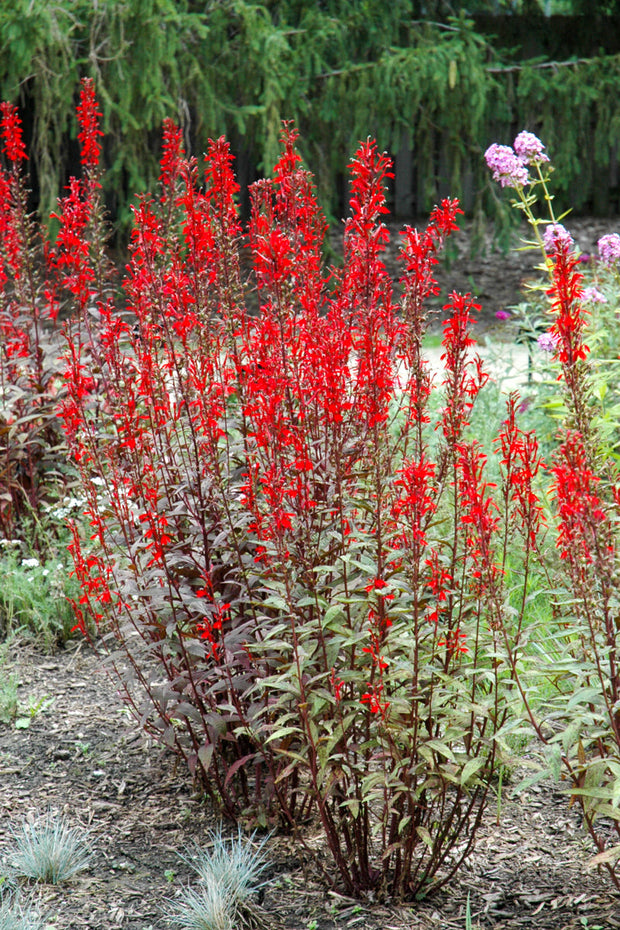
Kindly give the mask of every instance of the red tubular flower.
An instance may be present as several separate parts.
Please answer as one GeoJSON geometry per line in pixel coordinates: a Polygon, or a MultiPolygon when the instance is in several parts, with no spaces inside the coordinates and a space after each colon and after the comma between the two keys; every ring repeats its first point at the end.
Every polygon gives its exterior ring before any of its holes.
{"type": "Polygon", "coordinates": [[[499,524],[498,507],[488,491],[495,486],[484,479],[486,457],[477,442],[459,443],[457,460],[458,478],[458,488],[461,512],[461,523],[466,529],[467,536],[466,541],[468,553],[474,564],[473,577],[478,580],[479,590],[491,590],[500,571],[493,562],[494,536],[499,524]]]}
{"type": "Polygon", "coordinates": [[[0,262],[0,285],[4,285],[11,274],[17,281],[21,277],[25,256],[23,228],[21,209],[19,201],[19,178],[12,173],[8,174],[0,167],[0,236],[4,261],[0,262]]]}
{"type": "Polygon", "coordinates": [[[399,328],[397,350],[398,355],[404,362],[406,378],[406,393],[408,397],[409,416],[413,423],[428,423],[427,403],[431,392],[431,378],[429,374],[427,360],[422,358],[422,344],[427,322],[426,299],[431,295],[439,293],[439,287],[432,271],[438,260],[437,256],[448,234],[457,228],[456,217],[461,211],[456,200],[445,199],[439,207],[435,207],[425,230],[421,232],[411,227],[405,227],[402,235],[404,239],[399,255],[406,269],[400,280],[403,288],[403,297],[401,305],[403,325],[399,328]]]}
{"type": "Polygon", "coordinates": [[[308,314],[317,312],[322,301],[321,252],[326,224],[318,205],[310,174],[301,167],[301,158],[295,147],[297,133],[289,124],[285,124],[282,134],[282,153],[274,168],[274,179],[256,182],[251,189],[252,211],[249,234],[259,288],[264,288],[276,307],[278,313],[289,312],[285,307],[293,294],[302,308],[308,314]],[[297,269],[304,269],[300,275],[297,269]]]}
{"type": "Polygon", "coordinates": [[[20,118],[16,107],[7,102],[3,102],[0,106],[0,130],[3,140],[3,150],[8,160],[14,164],[27,159],[26,149],[23,139],[21,126],[22,122],[20,118]]]}
{"type": "Polygon", "coordinates": [[[101,145],[98,138],[104,135],[100,128],[100,121],[101,115],[96,98],[94,82],[89,78],[84,78],[81,83],[80,101],[77,108],[78,128],[78,137],[81,153],[81,162],[85,169],[91,172],[95,172],[99,166],[101,151],[101,145]]]}
{"type": "Polygon", "coordinates": [[[352,176],[350,201],[351,217],[346,221],[344,234],[345,270],[342,289],[354,314],[357,310],[362,319],[379,306],[389,307],[391,303],[391,280],[380,257],[389,240],[389,232],[384,223],[379,221],[380,216],[389,212],[386,203],[384,181],[392,176],[390,159],[384,154],[379,153],[374,142],[368,141],[360,146],[349,168],[352,176]]]}
{"type": "Polygon", "coordinates": [[[240,234],[241,230],[235,198],[239,191],[239,187],[232,169],[232,165],[234,158],[230,150],[230,146],[224,137],[219,137],[216,141],[210,140],[205,158],[205,169],[206,195],[213,208],[214,213],[222,227],[222,231],[231,239],[240,234]]]}
{"type": "Polygon", "coordinates": [[[90,248],[86,233],[91,214],[90,202],[82,196],[82,185],[78,179],[72,178],[69,185],[69,194],[59,201],[60,213],[51,216],[60,221],[60,228],[55,245],[48,253],[48,260],[51,266],[62,271],[64,285],[78,300],[81,306],[85,306],[89,298],[94,275],[90,260],[90,248]]]}
{"type": "Polygon", "coordinates": [[[561,245],[555,254],[555,260],[553,268],[553,284],[548,293],[551,298],[554,321],[550,331],[557,336],[557,353],[563,368],[572,368],[577,361],[585,359],[589,350],[583,342],[583,334],[585,326],[585,313],[581,300],[583,275],[579,270],[579,257],[565,245],[561,245]]]}
{"type": "Polygon", "coordinates": [[[436,506],[436,490],[432,483],[435,473],[435,464],[426,460],[423,454],[418,461],[409,461],[399,472],[395,484],[400,490],[400,495],[393,505],[393,514],[395,518],[405,519],[406,523],[404,529],[410,545],[416,548],[424,546],[426,542],[426,530],[429,516],[435,512],[436,506]]]}
{"type": "Polygon", "coordinates": [[[67,548],[71,554],[74,568],[71,574],[78,578],[81,588],[81,593],[78,602],[71,601],[78,623],[74,629],[78,629],[88,638],[88,627],[83,611],[79,605],[86,608],[89,616],[94,618],[98,626],[103,617],[102,609],[118,602],[118,594],[111,589],[112,571],[102,558],[91,554],[87,556],[83,555],[79,533],[74,524],[68,524],[72,535],[72,541],[67,548]]]}
{"type": "Polygon", "coordinates": [[[352,349],[357,359],[353,392],[354,409],[368,429],[386,422],[395,379],[394,359],[399,327],[392,298],[392,281],[381,258],[389,239],[389,231],[380,218],[387,210],[385,195],[385,180],[392,176],[390,158],[378,152],[375,142],[368,141],[360,146],[350,167],[352,178],[350,203],[351,215],[345,225],[344,239],[345,267],[336,304],[343,320],[347,320],[352,336],[352,349]]]}
{"type": "Polygon", "coordinates": [[[456,222],[457,214],[464,214],[458,205],[458,200],[444,199],[440,206],[436,206],[431,214],[429,223],[423,233],[414,228],[406,226],[403,231],[404,244],[401,249],[400,256],[405,266],[405,272],[401,279],[405,296],[404,308],[408,323],[416,323],[422,311],[422,303],[429,295],[439,294],[439,287],[432,271],[438,260],[437,255],[448,235],[459,228],[456,222]]]}
{"type": "Polygon", "coordinates": [[[444,324],[443,347],[444,351],[441,357],[446,371],[444,382],[446,389],[446,405],[443,411],[441,424],[444,435],[449,444],[453,446],[459,441],[464,429],[469,423],[469,415],[475,398],[480,390],[488,380],[488,376],[483,370],[479,356],[469,357],[469,348],[476,344],[470,333],[470,326],[475,321],[470,314],[480,309],[470,295],[451,293],[449,303],[443,308],[453,312],[444,324]]]}
{"type": "Polygon", "coordinates": [[[335,424],[342,423],[345,416],[353,407],[350,389],[351,380],[349,363],[352,344],[352,335],[350,329],[345,323],[340,307],[334,305],[324,317],[315,317],[306,321],[300,333],[304,346],[300,373],[306,400],[312,397],[319,421],[331,429],[335,424]]]}
{"type": "Polygon", "coordinates": [[[445,647],[447,652],[451,658],[454,654],[461,653],[467,653],[469,650],[465,642],[466,638],[466,634],[458,629],[454,630],[451,630],[446,633],[445,639],[437,641],[437,645],[440,647],[445,647]]]}
{"type": "Polygon", "coordinates": [[[344,682],[341,678],[337,677],[336,674],[335,668],[332,667],[329,680],[334,694],[335,699],[337,703],[341,701],[344,682]]]}
{"type": "Polygon", "coordinates": [[[394,176],[391,170],[392,162],[386,154],[379,153],[375,142],[370,139],[360,145],[353,160],[349,166],[352,178],[350,202],[353,218],[352,222],[356,231],[362,235],[374,229],[377,215],[390,212],[385,203],[385,195],[383,181],[394,176]]]}
{"type": "Polygon", "coordinates": [[[436,550],[432,550],[430,556],[424,561],[429,572],[425,583],[433,596],[431,607],[428,617],[428,621],[438,624],[447,607],[453,583],[451,572],[440,562],[439,554],[436,550]]]}
{"type": "Polygon", "coordinates": [[[601,538],[601,529],[607,520],[598,491],[599,479],[589,466],[588,459],[582,437],[578,432],[568,432],[557,453],[551,470],[554,476],[553,492],[557,503],[559,522],[557,545],[561,558],[569,561],[578,568],[593,561],[601,538]]]}
{"type": "Polygon", "coordinates": [[[256,219],[254,227],[254,261],[258,287],[271,290],[290,280],[291,275],[294,265],[294,257],[287,236],[263,216],[256,219]]]}
{"type": "Polygon", "coordinates": [[[588,408],[586,380],[583,368],[589,350],[584,341],[586,314],[582,300],[582,289],[581,284],[583,276],[579,270],[579,260],[566,242],[560,242],[554,256],[552,272],[553,283],[547,294],[551,297],[551,311],[554,317],[550,332],[553,338],[557,356],[562,366],[562,376],[566,385],[568,405],[572,415],[572,420],[569,425],[585,437],[589,436],[591,416],[588,408]]]}
{"type": "Polygon", "coordinates": [[[230,603],[222,601],[216,598],[212,580],[209,574],[204,574],[204,587],[195,591],[196,596],[206,601],[203,609],[205,616],[196,626],[195,631],[205,643],[206,654],[216,661],[224,660],[222,648],[222,632],[225,624],[230,618],[230,603]]]}
{"type": "Polygon", "coordinates": [[[539,454],[538,445],[534,431],[523,433],[516,424],[516,411],[519,400],[518,393],[512,393],[507,402],[507,417],[496,441],[501,448],[505,480],[505,494],[515,506],[514,517],[518,522],[531,547],[535,547],[539,531],[544,522],[544,516],[540,499],[533,489],[533,482],[540,470],[546,468],[539,454]]]}
{"type": "Polygon", "coordinates": [[[384,687],[383,682],[380,681],[369,684],[366,692],[361,696],[361,704],[367,704],[371,713],[380,715],[384,721],[391,702],[382,700],[384,687]]]}
{"type": "Polygon", "coordinates": [[[164,188],[175,183],[182,169],[184,162],[184,152],[182,142],[182,131],[171,119],[165,118],[163,125],[163,152],[160,164],[160,173],[159,180],[164,188]]]}

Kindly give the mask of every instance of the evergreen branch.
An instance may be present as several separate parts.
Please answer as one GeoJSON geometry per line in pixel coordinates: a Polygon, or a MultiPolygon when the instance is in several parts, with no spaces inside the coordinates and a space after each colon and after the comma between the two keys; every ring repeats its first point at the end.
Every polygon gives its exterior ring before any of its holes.
{"type": "Polygon", "coordinates": [[[485,69],[487,73],[498,74],[521,72],[527,68],[538,69],[554,69],[579,65],[584,65],[591,64],[606,60],[620,59],[620,55],[607,55],[588,58],[574,58],[563,61],[548,61],[533,63],[525,61],[519,64],[502,66],[487,66],[485,69]]]}
{"type": "MultiPolygon", "coordinates": [[[[605,60],[620,59],[620,55],[606,55],[587,58],[575,58],[564,61],[556,61],[532,63],[527,61],[519,64],[509,65],[493,65],[485,66],[484,70],[491,74],[499,74],[520,72],[528,68],[537,69],[549,69],[567,67],[573,65],[591,64],[605,60]]],[[[315,76],[317,80],[353,73],[375,67],[381,64],[381,59],[353,64],[349,67],[345,67],[324,72],[315,76]]]]}

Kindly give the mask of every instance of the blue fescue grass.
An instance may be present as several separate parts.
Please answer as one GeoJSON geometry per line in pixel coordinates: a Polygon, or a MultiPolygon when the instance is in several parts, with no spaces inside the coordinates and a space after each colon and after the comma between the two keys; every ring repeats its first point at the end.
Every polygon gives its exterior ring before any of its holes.
{"type": "Polygon", "coordinates": [[[266,848],[269,836],[255,844],[255,833],[247,840],[240,829],[236,837],[224,837],[220,828],[210,834],[210,847],[204,850],[196,844],[189,847],[181,857],[197,874],[198,884],[197,889],[187,888],[180,899],[169,904],[168,915],[170,921],[183,930],[237,930],[241,926],[256,926],[261,923],[256,896],[265,883],[263,877],[268,864],[266,848]]]}
{"type": "Polygon", "coordinates": [[[12,871],[16,876],[55,885],[71,880],[80,872],[89,867],[93,854],[92,843],[86,831],[68,825],[61,819],[48,813],[39,817],[32,823],[24,824],[21,828],[10,831],[11,846],[8,853],[8,862],[12,871]]]}

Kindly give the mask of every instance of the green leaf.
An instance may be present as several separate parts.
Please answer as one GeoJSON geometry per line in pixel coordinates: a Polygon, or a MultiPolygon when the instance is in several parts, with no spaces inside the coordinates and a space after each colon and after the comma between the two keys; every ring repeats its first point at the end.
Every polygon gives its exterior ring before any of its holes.
{"type": "Polygon", "coordinates": [[[197,754],[199,760],[205,771],[208,771],[210,767],[214,750],[214,746],[211,742],[207,744],[203,744],[199,749],[197,754]]]}
{"type": "Polygon", "coordinates": [[[430,832],[427,827],[421,825],[416,827],[416,832],[424,844],[431,850],[433,849],[433,841],[430,832]]]}
{"type": "Polygon", "coordinates": [[[485,760],[479,757],[468,760],[462,770],[460,778],[460,784],[464,786],[469,783],[485,764],[485,760]]]}

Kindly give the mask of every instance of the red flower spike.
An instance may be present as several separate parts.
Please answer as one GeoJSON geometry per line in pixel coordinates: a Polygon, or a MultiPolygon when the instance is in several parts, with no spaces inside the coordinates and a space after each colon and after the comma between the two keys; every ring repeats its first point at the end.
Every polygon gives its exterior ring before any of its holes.
{"type": "Polygon", "coordinates": [[[466,529],[467,536],[466,543],[468,552],[474,566],[473,577],[478,580],[477,586],[479,593],[492,592],[501,570],[494,564],[494,543],[499,524],[499,512],[496,503],[488,491],[495,486],[484,479],[486,456],[476,442],[458,444],[457,464],[461,515],[461,523],[466,529]]]}
{"type": "Polygon", "coordinates": [[[362,696],[360,700],[362,704],[367,704],[369,709],[372,714],[380,715],[384,721],[391,702],[382,700],[384,686],[382,682],[375,682],[368,685],[368,690],[362,696]]]}
{"type": "Polygon", "coordinates": [[[554,476],[553,492],[556,500],[559,521],[557,545],[562,559],[568,560],[578,568],[593,562],[597,549],[597,544],[604,534],[602,530],[608,520],[598,491],[600,480],[590,468],[582,436],[576,432],[568,432],[555,457],[551,470],[554,476]]]}
{"type": "Polygon", "coordinates": [[[11,163],[15,164],[22,160],[26,160],[27,156],[21,128],[22,122],[18,114],[18,108],[7,102],[3,102],[0,106],[0,130],[3,140],[3,150],[7,158],[11,163]]]}
{"type": "Polygon", "coordinates": [[[541,501],[533,488],[533,481],[545,466],[539,454],[538,444],[534,432],[523,433],[516,424],[516,412],[519,401],[518,393],[512,393],[507,402],[508,415],[495,442],[500,445],[502,456],[501,462],[504,472],[505,495],[515,508],[511,518],[518,523],[530,547],[536,548],[539,533],[545,522],[541,501]]]}
{"type": "Polygon", "coordinates": [[[205,158],[205,172],[206,196],[212,207],[215,216],[221,224],[223,232],[231,239],[241,234],[241,227],[238,216],[238,211],[235,199],[239,191],[239,187],[232,169],[234,158],[230,150],[230,145],[223,136],[214,141],[209,139],[208,149],[205,158]]]}
{"type": "Polygon", "coordinates": [[[184,152],[182,142],[182,131],[171,119],[165,118],[163,125],[163,152],[160,164],[160,171],[159,182],[165,187],[172,185],[180,175],[184,164],[184,152]]]}
{"type": "Polygon", "coordinates": [[[474,302],[471,296],[453,293],[444,309],[453,311],[444,324],[443,347],[444,351],[441,357],[445,367],[446,406],[443,411],[441,426],[449,446],[454,447],[459,441],[464,429],[469,423],[469,417],[475,398],[488,379],[488,375],[484,371],[479,356],[469,356],[469,350],[475,343],[470,330],[471,324],[475,322],[471,313],[480,310],[480,306],[474,302]]]}
{"type": "Polygon", "coordinates": [[[435,476],[436,466],[422,455],[419,461],[408,461],[398,473],[395,484],[400,493],[392,508],[394,518],[402,522],[405,536],[409,545],[415,550],[425,545],[428,520],[436,510],[436,489],[432,483],[435,476]]]}
{"type": "Polygon", "coordinates": [[[94,172],[99,168],[101,149],[99,138],[104,135],[100,127],[101,113],[97,104],[94,82],[89,78],[84,78],[81,83],[80,100],[77,108],[78,126],[78,137],[81,153],[81,163],[87,171],[94,172]]]}
{"type": "Polygon", "coordinates": [[[94,280],[94,272],[90,260],[90,248],[86,233],[91,216],[91,204],[89,199],[83,197],[83,186],[77,178],[71,178],[69,185],[69,194],[59,201],[60,213],[50,215],[61,223],[54,247],[48,250],[48,261],[51,266],[62,272],[62,283],[78,300],[81,307],[85,306],[89,299],[92,284],[94,280]]]}

